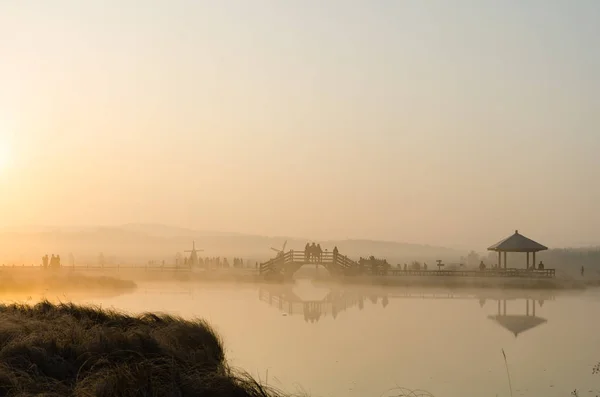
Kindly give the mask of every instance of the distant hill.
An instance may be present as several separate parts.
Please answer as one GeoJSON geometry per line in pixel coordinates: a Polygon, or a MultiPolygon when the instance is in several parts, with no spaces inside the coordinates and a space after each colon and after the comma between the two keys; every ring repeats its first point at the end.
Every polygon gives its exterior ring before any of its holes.
{"type": "Polygon", "coordinates": [[[199,237],[204,236],[239,236],[243,234],[238,233],[211,231],[201,231],[185,228],[171,226],[158,224],[127,224],[120,227],[125,230],[142,233],[149,235],[164,237],[170,237],[195,236],[199,237]]]}
{"type": "MultiPolygon", "coordinates": [[[[9,230],[5,229],[0,231],[0,263],[38,263],[44,254],[60,254],[64,263],[71,252],[78,263],[91,262],[96,263],[101,252],[107,257],[114,257],[121,263],[144,263],[150,260],[163,260],[170,262],[174,260],[176,254],[191,249],[192,241],[196,241],[196,248],[204,249],[203,256],[240,257],[257,261],[268,259],[274,254],[270,247],[281,248],[286,238],[223,232],[203,231],[157,224],[129,224],[115,227],[90,227],[62,228],[44,227],[37,230],[33,228],[22,228],[18,230],[9,230]]],[[[395,242],[366,240],[332,240],[319,242],[324,249],[332,250],[336,245],[341,253],[355,259],[371,255],[386,258],[392,263],[402,263],[413,260],[428,261],[439,259],[450,261],[456,261],[464,252],[442,247],[395,242]]],[[[287,249],[302,250],[309,239],[288,238],[287,249]]]]}

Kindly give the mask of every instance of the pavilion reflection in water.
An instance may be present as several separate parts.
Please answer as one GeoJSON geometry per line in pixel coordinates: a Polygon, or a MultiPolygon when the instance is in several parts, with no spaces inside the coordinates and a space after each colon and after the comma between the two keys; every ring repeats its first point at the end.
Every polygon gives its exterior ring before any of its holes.
{"type": "Polygon", "coordinates": [[[417,292],[411,291],[401,292],[392,290],[387,293],[352,288],[348,290],[340,289],[332,290],[321,300],[306,300],[299,297],[293,290],[293,285],[276,285],[259,289],[259,299],[289,315],[303,315],[306,322],[318,322],[322,317],[331,316],[335,319],[338,314],[353,307],[357,307],[362,310],[367,300],[374,304],[380,302],[383,308],[387,307],[390,299],[435,299],[478,300],[480,307],[484,307],[487,301],[497,301],[497,314],[488,316],[492,320],[516,336],[523,333],[549,321],[536,315],[536,303],[541,308],[546,300],[554,300],[555,296],[550,293],[518,292],[508,293],[501,291],[481,291],[476,293],[460,292],[417,292]],[[525,301],[525,315],[507,313],[507,301],[525,301]]]}
{"type": "MultiPolygon", "coordinates": [[[[507,299],[497,301],[497,314],[495,315],[488,316],[488,318],[496,322],[501,326],[516,336],[547,322],[547,319],[536,316],[536,303],[535,299],[525,299],[525,315],[507,314],[507,299]]],[[[540,299],[539,303],[540,307],[542,306],[544,301],[540,299]]]]}

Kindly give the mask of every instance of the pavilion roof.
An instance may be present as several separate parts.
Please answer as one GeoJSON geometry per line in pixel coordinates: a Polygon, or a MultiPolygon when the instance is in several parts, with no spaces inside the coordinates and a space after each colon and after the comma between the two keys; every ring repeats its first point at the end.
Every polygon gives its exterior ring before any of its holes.
{"type": "Polygon", "coordinates": [[[492,251],[509,252],[536,252],[541,251],[549,249],[548,248],[522,235],[516,230],[514,234],[495,244],[489,247],[488,250],[492,251]]]}
{"type": "Polygon", "coordinates": [[[543,318],[531,316],[523,315],[496,315],[487,317],[492,320],[493,320],[506,329],[515,335],[515,338],[519,334],[536,327],[542,324],[547,322],[547,320],[543,318]]]}

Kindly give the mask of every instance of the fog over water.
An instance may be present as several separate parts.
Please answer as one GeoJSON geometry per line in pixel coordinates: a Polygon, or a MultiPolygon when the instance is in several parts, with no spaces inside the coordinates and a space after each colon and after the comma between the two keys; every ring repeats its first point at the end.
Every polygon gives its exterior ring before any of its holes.
{"type": "MultiPolygon", "coordinates": [[[[502,350],[506,353],[514,396],[568,396],[575,387],[587,396],[588,390],[600,390],[600,379],[591,372],[600,357],[600,336],[597,332],[595,314],[600,308],[600,294],[595,291],[580,293],[538,292],[505,292],[497,290],[448,290],[328,286],[303,278],[290,286],[268,285],[161,283],[141,283],[136,291],[113,296],[57,295],[53,297],[138,313],[146,311],[168,312],[188,318],[199,317],[207,319],[223,337],[230,361],[272,385],[291,391],[305,390],[313,396],[379,396],[387,390],[399,386],[409,389],[423,389],[435,396],[460,397],[467,395],[480,396],[509,396],[510,392],[502,350]]],[[[45,295],[41,293],[29,297],[34,301],[45,295]]]]}

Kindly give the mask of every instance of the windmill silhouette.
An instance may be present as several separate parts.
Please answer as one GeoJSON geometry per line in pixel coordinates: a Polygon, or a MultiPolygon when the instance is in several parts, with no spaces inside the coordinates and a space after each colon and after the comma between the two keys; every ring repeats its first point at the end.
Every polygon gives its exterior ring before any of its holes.
{"type": "Polygon", "coordinates": [[[283,245],[281,250],[271,247],[271,251],[272,250],[276,252],[277,252],[277,257],[281,256],[285,254],[285,249],[287,244],[287,240],[286,240],[283,245]]]}
{"type": "Polygon", "coordinates": [[[195,247],[195,241],[193,241],[193,245],[192,250],[188,250],[183,252],[190,253],[190,258],[189,256],[188,264],[191,266],[195,266],[199,264],[199,258],[197,253],[199,252],[203,252],[203,249],[198,249],[198,251],[195,247]]]}

